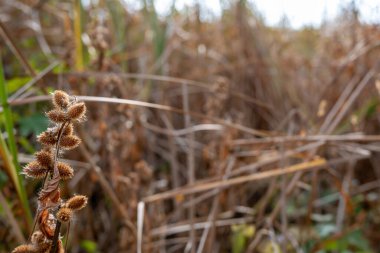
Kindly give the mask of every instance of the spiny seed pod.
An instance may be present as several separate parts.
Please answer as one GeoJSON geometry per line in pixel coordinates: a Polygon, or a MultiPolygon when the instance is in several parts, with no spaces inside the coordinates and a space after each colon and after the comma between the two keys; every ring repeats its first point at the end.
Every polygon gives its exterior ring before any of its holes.
{"type": "Polygon", "coordinates": [[[34,178],[43,178],[46,174],[47,170],[45,167],[41,166],[39,162],[37,161],[33,161],[29,163],[24,167],[23,172],[26,176],[34,178]]]}
{"type": "Polygon", "coordinates": [[[45,237],[41,231],[37,231],[33,233],[31,239],[32,244],[38,245],[42,244],[45,240],[45,237]]]}
{"type": "Polygon", "coordinates": [[[65,207],[60,208],[56,215],[58,220],[59,220],[59,221],[64,223],[69,221],[70,220],[71,220],[73,214],[73,210],[69,208],[65,207]]]}
{"type": "Polygon", "coordinates": [[[69,104],[69,95],[63,91],[59,90],[58,90],[54,92],[53,97],[53,102],[54,106],[58,109],[65,110],[69,104]]]}
{"type": "Polygon", "coordinates": [[[53,155],[50,150],[42,150],[36,153],[35,152],[35,156],[39,164],[43,167],[48,168],[52,165],[54,161],[53,160],[53,155]]]}
{"type": "Polygon", "coordinates": [[[56,110],[52,110],[46,113],[47,117],[53,122],[58,123],[62,123],[66,121],[67,121],[67,117],[65,112],[60,110],[54,109],[56,110]]]}
{"type": "Polygon", "coordinates": [[[74,196],[65,202],[64,206],[75,211],[79,210],[83,208],[87,205],[87,197],[82,195],[78,195],[74,196]]]}
{"type": "Polygon", "coordinates": [[[35,246],[31,245],[22,245],[18,247],[13,250],[12,253],[37,253],[37,250],[35,246]]]}
{"type": "Polygon", "coordinates": [[[74,172],[70,165],[67,164],[62,162],[58,162],[57,167],[62,180],[67,180],[72,178],[74,174],[74,172]]]}
{"type": "Polygon", "coordinates": [[[74,135],[73,120],[79,121],[84,119],[86,111],[86,107],[83,102],[77,103],[77,101],[66,93],[62,91],[55,91],[53,97],[54,109],[46,113],[47,117],[55,124],[37,137],[38,141],[43,145],[43,149],[35,154],[36,160],[26,165],[23,171],[27,176],[41,178],[51,172],[51,177],[46,181],[38,196],[38,212],[36,220],[39,230],[33,233],[31,239],[31,244],[25,244],[15,249],[12,253],[47,253],[52,250],[53,240],[58,240],[54,242],[57,249],[55,253],[64,253],[65,251],[61,239],[55,237],[59,232],[59,222],[67,222],[71,220],[75,211],[82,209],[87,205],[87,197],[82,195],[71,197],[64,205],[60,195],[60,190],[59,186],[60,180],[64,180],[72,178],[74,174],[73,169],[68,164],[58,161],[59,156],[61,149],[72,149],[78,146],[81,142],[80,138],[74,135]],[[60,209],[56,212],[57,207],[60,209]],[[56,174],[57,170],[59,175],[56,174]]]}
{"type": "Polygon", "coordinates": [[[80,143],[81,142],[80,138],[74,135],[69,135],[67,136],[62,136],[60,142],[60,147],[64,148],[70,150],[68,149],[73,149],[77,147],[80,143]]]}
{"type": "Polygon", "coordinates": [[[153,173],[153,172],[150,166],[143,160],[142,160],[135,164],[135,169],[138,174],[139,174],[141,181],[145,183],[150,181],[152,177],[153,173]]]}
{"type": "Polygon", "coordinates": [[[54,134],[50,131],[46,131],[42,133],[41,133],[37,138],[40,143],[47,146],[54,146],[56,144],[57,140],[54,134]]]}
{"type": "Polygon", "coordinates": [[[66,125],[62,133],[63,136],[72,135],[74,131],[74,128],[72,123],[70,123],[66,125]]]}
{"type": "Polygon", "coordinates": [[[84,103],[82,102],[78,103],[77,103],[69,107],[67,114],[68,118],[72,120],[79,120],[83,119],[84,116],[86,111],[86,107],[84,103]]]}
{"type": "Polygon", "coordinates": [[[37,246],[38,248],[37,253],[48,253],[51,247],[51,243],[52,245],[51,241],[45,241],[43,242],[37,246]]]}

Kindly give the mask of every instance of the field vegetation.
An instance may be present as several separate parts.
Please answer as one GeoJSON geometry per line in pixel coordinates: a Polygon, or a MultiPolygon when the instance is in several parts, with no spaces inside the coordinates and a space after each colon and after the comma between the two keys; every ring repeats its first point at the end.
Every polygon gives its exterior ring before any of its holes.
{"type": "Polygon", "coordinates": [[[51,110],[51,93],[61,89],[87,106],[86,121],[74,126],[82,142],[76,149],[67,152],[59,159],[75,169],[73,179],[60,183],[60,196],[65,200],[78,193],[88,197],[87,206],[75,215],[69,229],[61,229],[63,244],[67,243],[66,252],[81,253],[112,252],[231,252],[235,253],[250,252],[268,253],[275,252],[359,252],[372,253],[379,252],[380,228],[380,99],[380,25],[364,23],[355,4],[345,6],[334,20],[327,20],[319,27],[292,28],[285,20],[276,27],[268,26],[252,4],[244,0],[222,2],[222,14],[213,18],[201,4],[178,10],[173,6],[167,15],[158,14],[154,8],[161,1],[141,0],[141,9],[133,10],[121,0],[80,1],[36,0],[0,0],[0,43],[1,49],[0,84],[1,113],[0,122],[0,252],[10,252],[17,246],[28,242],[37,212],[38,194],[43,186],[41,181],[30,180],[22,174],[23,168],[35,158],[33,154],[42,148],[36,138],[51,125],[45,113],[51,110]]]}

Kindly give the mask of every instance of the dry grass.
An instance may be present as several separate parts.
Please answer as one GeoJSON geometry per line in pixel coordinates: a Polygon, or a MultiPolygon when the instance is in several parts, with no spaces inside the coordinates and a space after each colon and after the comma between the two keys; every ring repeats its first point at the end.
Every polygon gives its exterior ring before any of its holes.
{"type": "MultiPolygon", "coordinates": [[[[307,28],[301,30],[267,27],[245,1],[231,2],[220,18],[210,21],[203,20],[198,7],[183,13],[173,10],[169,17],[158,17],[150,0],[142,11],[130,12],[119,0],[100,1],[84,10],[79,1],[14,1],[2,0],[0,9],[2,58],[8,91],[8,101],[14,121],[18,156],[21,163],[29,162],[36,144],[34,135],[38,130],[38,113],[46,110],[50,91],[62,89],[84,101],[88,107],[87,121],[76,129],[83,142],[76,152],[70,152],[68,162],[78,167],[74,179],[63,185],[62,195],[66,197],[78,192],[89,197],[89,206],[79,214],[81,222],[72,224],[68,248],[72,252],[274,252],[344,252],[376,252],[379,234],[376,228],[380,225],[379,200],[379,92],[379,47],[380,31],[377,26],[361,23],[349,8],[336,20],[319,29],[307,28]]],[[[0,211],[0,252],[8,252],[23,239],[20,230],[27,236],[28,224],[19,208],[22,203],[17,196],[15,180],[3,182],[0,176],[1,194],[10,206],[0,211]]],[[[24,184],[32,211],[35,204],[34,194],[41,186],[28,181],[24,184]]]]}

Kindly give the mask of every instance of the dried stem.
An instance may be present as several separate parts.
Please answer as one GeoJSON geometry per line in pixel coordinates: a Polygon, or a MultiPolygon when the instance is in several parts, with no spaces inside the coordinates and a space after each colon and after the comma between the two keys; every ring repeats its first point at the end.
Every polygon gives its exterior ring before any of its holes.
{"type": "MultiPolygon", "coordinates": [[[[33,225],[32,230],[28,239],[28,241],[31,241],[31,238],[35,230],[37,222],[38,217],[40,213],[40,211],[38,207],[37,206],[36,216],[34,220],[34,221],[33,225]]],[[[47,171],[44,177],[42,185],[45,186],[45,185],[49,172],[47,171]]]]}
{"type": "Polygon", "coordinates": [[[66,235],[65,248],[64,246],[65,249],[65,253],[67,250],[67,246],[69,238],[69,234],[71,222],[69,222],[67,228],[66,235]]]}
{"type": "MultiPolygon", "coordinates": [[[[59,146],[61,138],[63,133],[63,129],[64,129],[68,121],[62,123],[58,133],[58,139],[56,145],[56,150],[54,158],[54,167],[53,165],[54,170],[53,174],[58,173],[58,169],[56,165],[58,160],[59,150],[59,146]]],[[[50,253],[55,253],[57,249],[57,243],[59,238],[59,234],[61,225],[61,221],[57,220],[51,249],[50,253]]]]}
{"type": "Polygon", "coordinates": [[[56,253],[57,251],[57,244],[59,236],[61,226],[61,222],[59,221],[57,221],[54,235],[53,242],[50,253],[56,253]]]}

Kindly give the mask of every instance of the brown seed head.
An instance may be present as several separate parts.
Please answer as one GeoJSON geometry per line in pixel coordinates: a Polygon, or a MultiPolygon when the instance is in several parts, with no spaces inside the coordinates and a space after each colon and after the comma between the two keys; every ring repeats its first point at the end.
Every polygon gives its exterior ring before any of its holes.
{"type": "Polygon", "coordinates": [[[37,253],[37,250],[35,246],[29,244],[27,245],[23,245],[19,246],[12,251],[12,253],[37,253]]]}
{"type": "Polygon", "coordinates": [[[73,210],[69,208],[65,207],[61,207],[63,208],[60,208],[56,215],[58,220],[63,223],[67,222],[71,220],[73,214],[73,210]]]}
{"type": "Polygon", "coordinates": [[[43,242],[36,247],[38,247],[37,252],[38,253],[45,253],[49,252],[49,251],[51,247],[52,242],[50,241],[45,241],[43,242]]]}
{"type": "Polygon", "coordinates": [[[29,163],[24,167],[23,172],[26,176],[34,178],[43,178],[46,174],[47,170],[48,169],[44,167],[37,161],[33,161],[29,163]]]}
{"type": "Polygon", "coordinates": [[[66,207],[75,211],[79,210],[83,208],[87,205],[87,197],[82,195],[77,195],[73,197],[66,201],[65,206],[66,207]]]}
{"type": "Polygon", "coordinates": [[[62,180],[67,180],[72,178],[74,174],[74,172],[71,166],[67,164],[62,162],[58,162],[57,165],[58,170],[60,174],[62,180]]]}
{"type": "Polygon", "coordinates": [[[58,123],[62,123],[66,121],[67,121],[67,117],[65,112],[60,110],[55,109],[46,113],[47,117],[53,122],[58,123]]]}
{"type": "Polygon", "coordinates": [[[48,146],[54,146],[56,144],[57,140],[53,132],[49,131],[44,131],[46,132],[42,132],[39,136],[37,136],[38,141],[42,144],[48,146]]]}
{"type": "Polygon", "coordinates": [[[153,174],[153,170],[143,159],[135,164],[135,169],[136,171],[139,175],[142,182],[145,183],[149,182],[151,179],[153,174]]]}
{"type": "Polygon", "coordinates": [[[41,244],[45,241],[45,237],[41,231],[37,231],[32,234],[31,239],[32,244],[36,245],[40,245],[41,244]]]}
{"type": "Polygon", "coordinates": [[[48,168],[52,166],[54,161],[53,160],[53,153],[52,155],[51,150],[42,150],[36,153],[35,152],[35,156],[39,164],[43,167],[48,168]]]}
{"type": "Polygon", "coordinates": [[[68,150],[76,148],[79,144],[80,144],[81,140],[80,138],[74,135],[70,135],[66,136],[62,136],[60,142],[60,147],[64,148],[68,150]]]}
{"type": "Polygon", "coordinates": [[[68,118],[72,120],[82,120],[84,117],[86,111],[86,107],[84,103],[83,102],[79,102],[69,107],[67,114],[68,118]]]}
{"type": "Polygon", "coordinates": [[[58,90],[54,92],[53,97],[53,102],[54,106],[58,109],[65,110],[69,104],[69,96],[66,92],[59,90],[58,90]]]}
{"type": "Polygon", "coordinates": [[[74,131],[74,128],[72,123],[70,123],[66,125],[62,133],[63,136],[72,135],[74,131]]]}

